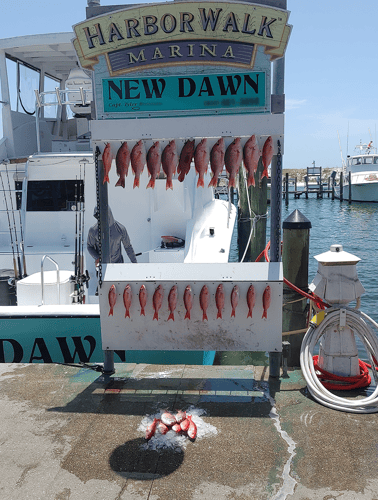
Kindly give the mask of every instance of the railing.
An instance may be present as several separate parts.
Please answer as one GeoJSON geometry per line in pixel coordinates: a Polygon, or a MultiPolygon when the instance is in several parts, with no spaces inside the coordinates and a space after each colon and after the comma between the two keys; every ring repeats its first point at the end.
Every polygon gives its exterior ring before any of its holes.
{"type": "Polygon", "coordinates": [[[44,305],[44,271],[43,267],[45,259],[47,259],[51,261],[56,267],[57,275],[58,295],[58,304],[60,304],[60,280],[59,267],[56,261],[55,261],[50,257],[48,255],[44,255],[42,258],[41,263],[41,289],[42,301],[41,305],[44,305]]]}

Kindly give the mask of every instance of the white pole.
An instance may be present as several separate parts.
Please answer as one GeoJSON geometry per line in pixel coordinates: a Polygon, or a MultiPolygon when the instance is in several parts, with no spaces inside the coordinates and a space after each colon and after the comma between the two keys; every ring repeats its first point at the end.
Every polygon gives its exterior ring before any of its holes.
{"type": "Polygon", "coordinates": [[[13,130],[11,111],[10,94],[9,90],[8,77],[6,63],[5,51],[0,49],[0,80],[1,84],[2,106],[3,137],[6,139],[6,147],[8,158],[15,157],[14,139],[13,130]]]}

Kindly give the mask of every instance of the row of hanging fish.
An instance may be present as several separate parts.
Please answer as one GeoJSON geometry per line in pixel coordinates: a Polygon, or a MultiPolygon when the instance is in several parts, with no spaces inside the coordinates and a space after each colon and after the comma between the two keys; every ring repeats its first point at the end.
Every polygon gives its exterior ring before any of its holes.
{"type": "MultiPolygon", "coordinates": [[[[159,320],[159,311],[162,306],[164,298],[164,288],[160,283],[156,288],[153,295],[152,303],[154,311],[153,320],[159,320]]],[[[202,321],[208,320],[207,311],[209,306],[211,297],[208,286],[204,284],[199,295],[199,303],[203,314],[202,321]]],[[[174,314],[179,299],[177,286],[173,285],[170,290],[168,296],[168,308],[170,312],[167,320],[175,320],[174,314]]],[[[218,284],[215,295],[215,302],[217,310],[217,319],[222,319],[222,312],[224,308],[226,298],[223,284],[218,284]]],[[[183,296],[183,301],[186,311],[184,319],[191,319],[191,312],[194,302],[194,295],[191,286],[187,284],[183,296]]],[[[130,312],[133,296],[132,290],[130,284],[127,284],[123,292],[123,301],[125,308],[125,317],[130,318],[130,312]]],[[[256,300],[255,288],[250,284],[245,298],[248,306],[248,311],[247,318],[252,318],[252,314],[256,300]]],[[[236,284],[231,291],[230,300],[232,309],[231,313],[231,317],[235,317],[240,295],[239,287],[236,284]]],[[[267,312],[270,306],[271,300],[271,289],[268,284],[263,293],[262,299],[263,311],[262,318],[267,319],[267,312]]],[[[141,285],[139,292],[140,315],[145,317],[145,309],[148,299],[146,285],[141,285]]],[[[116,287],[113,283],[109,289],[108,298],[110,308],[109,315],[113,315],[114,309],[117,299],[117,292],[116,287]]]]}
{"type": "MultiPolygon", "coordinates": [[[[247,186],[255,186],[255,177],[260,157],[262,157],[263,168],[262,177],[268,177],[268,169],[273,156],[273,140],[270,135],[266,140],[261,151],[254,134],[242,146],[240,137],[234,139],[226,149],[223,137],[218,140],[210,150],[207,138],[203,138],[195,148],[195,140],[187,140],[178,155],[175,140],[171,140],[162,151],[158,140],[146,151],[144,143],[141,139],[135,144],[130,152],[127,142],[123,142],[117,152],[115,159],[117,175],[120,177],[115,185],[125,187],[125,178],[128,174],[130,164],[135,177],[133,187],[139,187],[141,174],[146,164],[150,177],[147,188],[155,188],[155,179],[159,176],[161,166],[166,176],[166,189],[173,189],[172,179],[177,169],[178,179],[181,183],[189,172],[193,158],[195,169],[198,175],[197,187],[204,187],[204,176],[208,168],[209,160],[213,176],[208,187],[217,185],[218,178],[225,166],[228,173],[229,187],[235,187],[236,176],[243,162],[247,175],[247,186]]],[[[104,173],[103,183],[109,182],[109,173],[111,168],[113,157],[110,143],[107,143],[102,154],[104,173]]]]}
{"type": "Polygon", "coordinates": [[[179,434],[187,434],[190,439],[194,440],[197,435],[197,427],[193,420],[191,415],[187,415],[185,411],[180,410],[174,415],[168,412],[165,412],[162,414],[160,419],[154,418],[153,422],[147,427],[146,432],[146,440],[151,439],[155,434],[157,430],[161,435],[165,435],[169,430],[173,430],[175,432],[179,434]]]}

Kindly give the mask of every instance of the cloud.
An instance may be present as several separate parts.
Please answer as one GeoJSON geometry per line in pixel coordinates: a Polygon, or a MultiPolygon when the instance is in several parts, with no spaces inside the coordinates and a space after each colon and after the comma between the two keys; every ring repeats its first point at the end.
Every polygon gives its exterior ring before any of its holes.
{"type": "Polygon", "coordinates": [[[285,107],[286,111],[299,108],[308,102],[306,101],[308,100],[304,99],[300,100],[298,99],[286,99],[285,102],[285,107]]]}

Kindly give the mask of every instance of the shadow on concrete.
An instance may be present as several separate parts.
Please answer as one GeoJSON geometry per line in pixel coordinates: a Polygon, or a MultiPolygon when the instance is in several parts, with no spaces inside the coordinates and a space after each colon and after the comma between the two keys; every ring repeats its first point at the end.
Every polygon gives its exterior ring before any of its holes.
{"type": "Polygon", "coordinates": [[[170,475],[174,472],[182,465],[184,458],[184,453],[182,450],[164,449],[157,451],[156,450],[144,449],[143,445],[146,441],[142,438],[138,438],[130,441],[128,441],[114,449],[109,459],[109,464],[112,470],[124,478],[130,478],[138,480],[150,480],[159,478],[170,475]]]}

